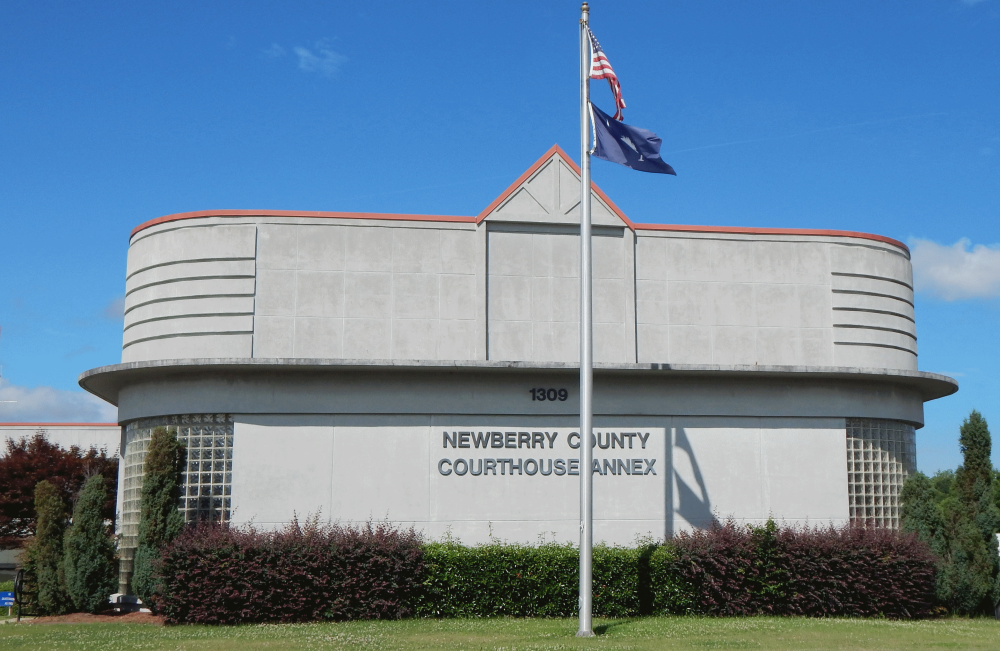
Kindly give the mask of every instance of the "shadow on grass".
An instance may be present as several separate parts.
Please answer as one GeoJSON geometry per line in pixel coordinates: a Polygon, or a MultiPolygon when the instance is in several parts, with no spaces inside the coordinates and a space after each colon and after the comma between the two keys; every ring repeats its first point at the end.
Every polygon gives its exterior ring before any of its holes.
{"type": "Polygon", "coordinates": [[[626,618],[595,626],[593,628],[595,635],[600,636],[604,635],[616,627],[634,623],[641,620],[641,618],[626,618]]]}

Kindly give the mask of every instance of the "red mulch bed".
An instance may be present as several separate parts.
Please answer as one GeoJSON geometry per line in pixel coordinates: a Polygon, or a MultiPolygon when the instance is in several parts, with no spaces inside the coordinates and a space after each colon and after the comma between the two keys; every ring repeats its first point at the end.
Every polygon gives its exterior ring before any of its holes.
{"type": "Polygon", "coordinates": [[[21,623],[40,624],[76,624],[99,623],[146,624],[163,626],[165,617],[148,613],[135,612],[129,613],[119,613],[112,611],[106,611],[100,614],[74,613],[65,615],[40,617],[25,620],[21,623]]]}

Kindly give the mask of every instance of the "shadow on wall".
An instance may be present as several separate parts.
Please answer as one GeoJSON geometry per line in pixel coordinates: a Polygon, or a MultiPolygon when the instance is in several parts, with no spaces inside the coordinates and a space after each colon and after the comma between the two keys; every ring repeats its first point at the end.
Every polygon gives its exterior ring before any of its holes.
{"type": "Polygon", "coordinates": [[[674,513],[678,515],[691,526],[701,528],[710,527],[717,522],[699,464],[684,428],[676,428],[673,443],[667,446],[667,466],[671,471],[667,480],[668,515],[667,532],[669,537],[675,532],[674,513]],[[681,454],[686,455],[691,471],[691,476],[694,486],[690,485],[677,471],[676,459],[681,454]],[[677,497],[675,508],[672,492],[672,485],[676,485],[677,497]]]}

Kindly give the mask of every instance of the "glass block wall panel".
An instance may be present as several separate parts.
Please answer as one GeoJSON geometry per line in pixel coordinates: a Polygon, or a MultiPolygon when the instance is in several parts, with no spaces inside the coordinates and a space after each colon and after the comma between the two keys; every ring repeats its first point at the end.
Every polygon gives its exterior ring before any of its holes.
{"type": "Polygon", "coordinates": [[[858,525],[899,529],[899,498],[903,484],[909,475],[916,471],[915,431],[913,426],[898,421],[850,418],[846,423],[846,433],[849,511],[851,523],[858,525]]]}
{"type": "Polygon", "coordinates": [[[143,427],[144,421],[133,421],[125,426],[125,444],[122,453],[122,462],[124,466],[122,490],[122,507],[119,536],[119,592],[128,593],[137,541],[140,506],[140,495],[144,462],[153,427],[143,427]]]}
{"type": "Polygon", "coordinates": [[[125,425],[125,448],[122,455],[124,466],[123,500],[119,546],[119,592],[129,593],[138,534],[142,480],[145,458],[153,430],[158,427],[173,428],[180,443],[185,446],[185,459],[181,477],[181,494],[179,508],[187,523],[204,522],[228,522],[230,513],[233,437],[234,429],[232,416],[225,414],[185,414],[136,420],[125,425]]]}
{"type": "Polygon", "coordinates": [[[204,416],[192,415],[181,418],[186,420],[176,428],[178,439],[186,448],[186,466],[182,474],[182,493],[179,508],[187,524],[201,522],[228,522],[230,517],[233,446],[234,430],[231,415],[210,415],[204,416]]]}

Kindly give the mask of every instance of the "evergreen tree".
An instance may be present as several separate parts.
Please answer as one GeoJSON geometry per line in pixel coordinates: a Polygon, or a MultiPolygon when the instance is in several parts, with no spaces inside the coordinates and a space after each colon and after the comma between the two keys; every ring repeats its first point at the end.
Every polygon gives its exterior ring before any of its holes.
{"type": "Polygon", "coordinates": [[[37,592],[37,603],[39,611],[43,614],[61,614],[70,610],[71,603],[66,592],[63,571],[63,541],[67,518],[66,509],[58,488],[51,483],[43,480],[36,485],[34,493],[35,511],[37,515],[35,539],[27,548],[29,582],[37,592]]]}
{"type": "Polygon", "coordinates": [[[901,529],[918,533],[919,538],[928,543],[940,559],[937,590],[938,599],[956,614],[972,615],[989,613],[1000,598],[1000,582],[996,533],[1000,531],[1000,511],[997,500],[998,488],[990,458],[991,438],[986,421],[976,410],[963,423],[960,432],[960,446],[964,462],[955,472],[943,470],[930,479],[920,472],[908,478],[901,495],[901,529]]]}
{"type": "Polygon", "coordinates": [[[927,543],[938,556],[943,558],[947,551],[947,543],[944,537],[944,524],[935,489],[931,479],[920,471],[909,477],[905,483],[901,492],[900,527],[903,531],[916,533],[921,540],[927,543]]]}
{"type": "Polygon", "coordinates": [[[175,432],[159,426],[153,432],[145,460],[140,502],[140,518],[132,581],[132,588],[144,603],[151,604],[157,588],[153,565],[160,555],[161,549],[178,535],[183,527],[183,519],[178,509],[180,494],[180,471],[184,458],[184,448],[177,440],[175,432]]]}
{"type": "Polygon", "coordinates": [[[969,614],[993,612],[993,606],[1000,598],[1000,583],[998,579],[998,547],[996,535],[1000,530],[1000,513],[993,499],[993,481],[994,471],[991,460],[991,436],[986,421],[978,411],[973,410],[960,429],[960,445],[964,463],[956,470],[954,490],[957,498],[954,555],[958,572],[961,576],[956,593],[963,603],[963,610],[969,614]]]}
{"type": "Polygon", "coordinates": [[[102,507],[108,497],[103,476],[95,475],[87,480],[78,498],[73,513],[72,525],[65,534],[65,578],[67,591],[77,610],[95,613],[107,606],[109,596],[116,591],[117,583],[115,549],[108,527],[102,514],[102,507]]]}

